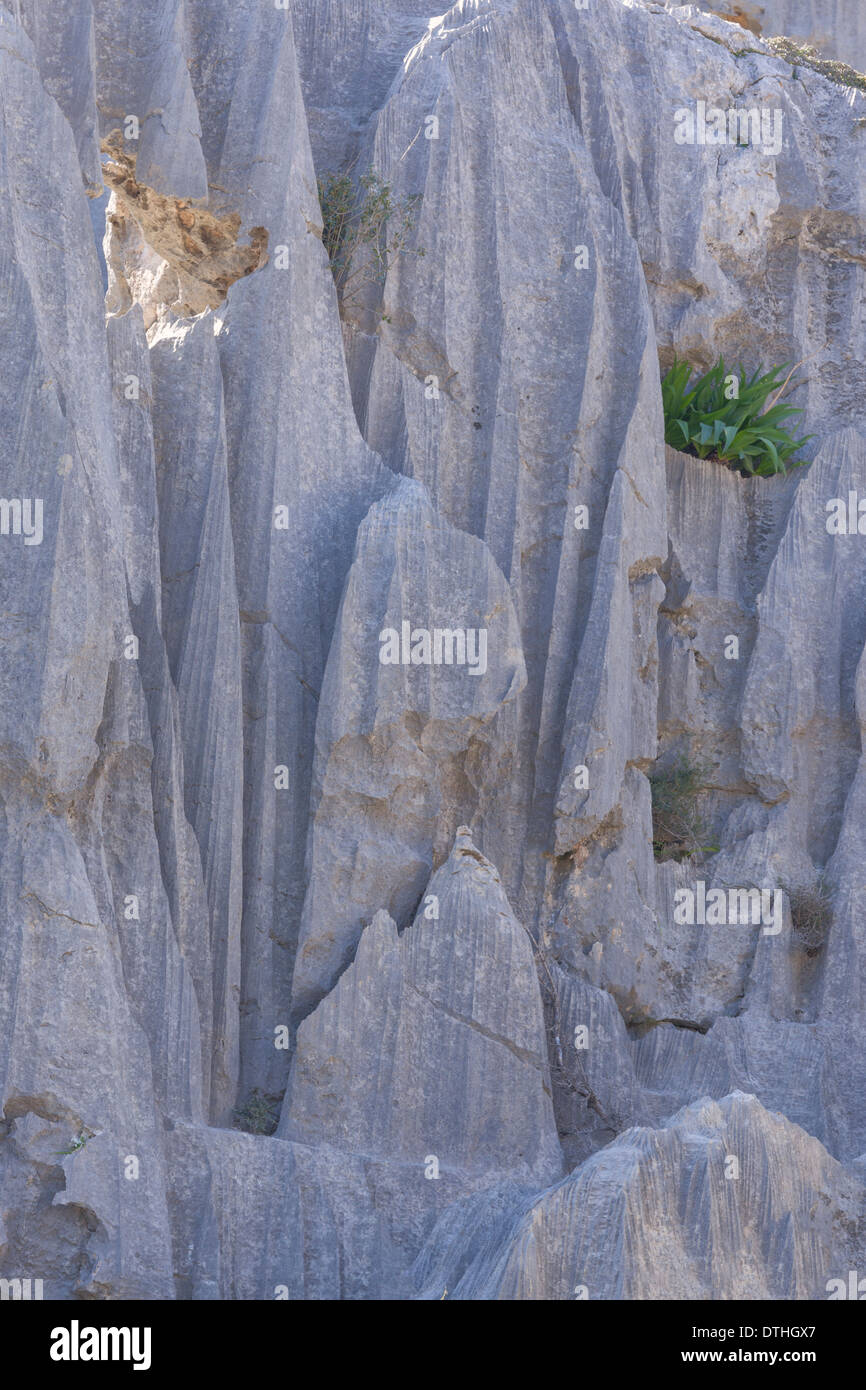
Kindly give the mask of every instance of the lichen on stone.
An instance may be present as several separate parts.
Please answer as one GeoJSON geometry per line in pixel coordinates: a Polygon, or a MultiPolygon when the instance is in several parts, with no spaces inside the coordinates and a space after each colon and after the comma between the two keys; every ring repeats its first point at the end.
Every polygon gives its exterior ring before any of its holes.
{"type": "Polygon", "coordinates": [[[809,68],[839,85],[857,88],[866,91],[866,76],[843,62],[834,59],[822,58],[814,46],[796,41],[784,36],[770,37],[767,42],[772,51],[779,57],[790,63],[794,68],[801,67],[809,68]]]}

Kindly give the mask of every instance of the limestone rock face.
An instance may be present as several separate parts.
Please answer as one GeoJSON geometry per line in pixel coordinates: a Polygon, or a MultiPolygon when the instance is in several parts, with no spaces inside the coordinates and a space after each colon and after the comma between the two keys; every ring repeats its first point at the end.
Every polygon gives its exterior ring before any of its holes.
{"type": "Polygon", "coordinates": [[[380,911],[363,934],[353,961],[329,995],[301,1025],[279,1135],[310,1144],[324,1137],[347,1151],[409,1159],[430,1152],[443,1164],[539,1182],[554,1177],[562,1164],[553,1119],[543,1008],[530,938],[514,918],[495,869],[478,852],[462,827],[450,856],[429,881],[414,924],[399,938],[393,920],[380,911]]]}
{"type": "MultiPolygon", "coordinates": [[[[839,60],[862,72],[866,69],[866,14],[861,7],[846,0],[694,0],[696,8],[720,17],[746,31],[746,36],[740,35],[740,42],[748,42],[748,33],[765,37],[787,36],[799,43],[815,47],[823,57],[839,60]]],[[[662,0],[670,8],[680,8],[674,0],[662,0]]]]}
{"type": "Polygon", "coordinates": [[[482,1247],[449,1292],[450,1298],[567,1300],[659,1297],[659,1266],[665,1270],[664,1298],[814,1299],[825,1295],[827,1277],[841,1278],[863,1258],[863,1187],[817,1143],[781,1117],[766,1112],[754,1098],[735,1091],[720,1104],[704,1101],[680,1111],[662,1129],[631,1129],[520,1213],[498,1250],[482,1247]]]}
{"type": "Polygon", "coordinates": [[[102,183],[100,171],[98,118],[97,113],[93,5],[91,0],[71,0],[60,9],[48,0],[32,0],[25,4],[12,0],[8,6],[33,43],[34,55],[45,90],[56,101],[72,129],[84,183],[90,196],[101,193],[102,183]]]}
{"type": "Polygon", "coordinates": [[[367,123],[381,107],[408,54],[423,37],[431,24],[429,0],[325,0],[291,0],[299,67],[311,143],[317,170],[324,173],[339,170],[356,155],[367,123]]]}
{"type": "Polygon", "coordinates": [[[866,356],[864,352],[866,97],[850,72],[823,75],[766,42],[780,33],[862,71],[866,23],[849,0],[652,1],[474,0],[432,16],[419,0],[68,0],[0,0],[0,1279],[43,1278],[47,1299],[575,1299],[816,1299],[865,1260],[866,1068],[863,1053],[866,779],[866,356]],[[810,466],[758,479],[666,447],[659,376],[677,355],[702,370],[723,356],[732,373],[788,362],[810,466]],[[405,239],[370,280],[370,246],[352,259],[364,293],[337,296],[316,177],[347,169],[384,180],[405,239]],[[684,765],[693,770],[688,837],[672,850],[659,799],[684,765]],[[706,111],[721,112],[724,140],[707,141],[706,111]]]}
{"type": "Polygon", "coordinates": [[[507,777],[508,760],[501,767],[495,716],[523,689],[525,672],[518,625],[508,585],[484,543],[440,519],[420,485],[405,478],[372,509],[360,527],[323,682],[317,727],[308,865],[309,882],[293,983],[294,1006],[302,1015],[332,985],[358,940],[361,924],[382,904],[406,920],[457,811],[474,812],[473,769],[481,764],[490,777],[507,777]],[[372,821],[364,813],[373,800],[380,808],[372,821]],[[461,590],[455,593],[454,576],[460,574],[461,590]]]}
{"type": "Polygon", "coordinates": [[[137,180],[159,194],[175,194],[207,199],[207,174],[200,144],[201,126],[188,68],[186,0],[159,0],[152,6],[134,7],[112,0],[93,0],[93,20],[96,33],[96,95],[103,137],[120,128],[128,145],[137,152],[137,180]],[[126,125],[131,115],[138,125],[126,125]]]}

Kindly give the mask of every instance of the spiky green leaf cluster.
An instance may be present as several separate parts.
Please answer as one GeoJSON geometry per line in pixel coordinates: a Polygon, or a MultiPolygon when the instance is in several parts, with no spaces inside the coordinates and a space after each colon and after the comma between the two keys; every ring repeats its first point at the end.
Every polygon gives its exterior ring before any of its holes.
{"type": "Polygon", "coordinates": [[[785,386],[785,366],[776,367],[762,374],[759,370],[749,379],[741,365],[737,373],[731,373],[722,360],[692,383],[692,369],[688,362],[676,359],[662,381],[662,392],[666,443],[682,452],[693,453],[702,458],[714,457],[746,475],[770,476],[804,464],[809,461],[793,457],[814,435],[796,439],[780,422],[803,411],[777,399],[765,410],[769,396],[780,395],[785,386]]]}

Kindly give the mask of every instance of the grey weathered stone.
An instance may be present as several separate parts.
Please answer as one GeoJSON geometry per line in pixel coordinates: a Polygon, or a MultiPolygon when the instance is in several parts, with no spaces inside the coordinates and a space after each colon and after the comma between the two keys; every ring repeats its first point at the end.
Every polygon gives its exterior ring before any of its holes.
{"type": "Polygon", "coordinates": [[[161,554],[162,628],[172,681],[177,691],[180,734],[184,750],[183,807],[198,842],[210,918],[210,949],[213,1022],[211,1107],[216,1116],[227,1117],[237,1093],[239,1065],[243,807],[243,739],[240,626],[230,516],[223,403],[217,349],[207,318],[173,335],[157,336],[151,348],[161,554]]]}
{"type": "Polygon", "coordinates": [[[866,34],[841,2],[741,0],[763,35],[724,20],[729,0],[686,6],[593,0],[591,16],[565,0],[464,0],[434,19],[416,0],[293,0],[284,10],[262,0],[75,0],[57,17],[45,0],[0,3],[0,594],[0,1277],[44,1277],[49,1298],[572,1298],[583,1283],[592,1298],[825,1298],[828,1280],[862,1266],[866,1101],[863,1029],[864,537],[828,530],[828,502],[866,498],[864,95],[772,53],[765,36],[784,31],[862,69],[866,34]],[[658,372],[678,353],[695,365],[797,363],[810,469],[758,480],[665,449],[658,372]],[[420,204],[410,247],[356,303],[336,301],[315,177],[355,159],[420,204]],[[685,755],[702,764],[700,856],[659,864],[653,852],[651,775],[685,755]],[[674,112],[698,103],[780,111],[781,146],[677,144],[674,112]],[[779,892],[780,931],[676,921],[675,893],[696,884],[779,892]],[[381,662],[384,631],[486,630],[486,665],[381,662]],[[807,942],[792,902],[824,883],[832,902],[818,939],[807,942]],[[17,532],[15,502],[43,502],[41,544],[17,532]]]}
{"type": "Polygon", "coordinates": [[[102,188],[95,93],[95,59],[92,0],[71,0],[60,8],[47,0],[2,0],[4,4],[32,40],[39,72],[46,91],[56,100],[73,131],[84,183],[91,197],[97,195],[102,188]]]}
{"type": "Polygon", "coordinates": [[[317,729],[308,868],[309,881],[293,982],[294,1007],[303,1014],[332,986],[360,936],[361,922],[383,904],[404,922],[416,902],[436,853],[445,851],[454,814],[467,819],[476,808],[467,769],[497,749],[496,714],[523,688],[525,672],[517,621],[507,584],[484,543],[441,520],[418,483],[405,479],[368,514],[361,526],[325,673],[317,729]],[[408,665],[414,633],[428,634],[430,649],[426,654],[419,637],[417,655],[427,661],[408,665]],[[362,813],[371,799],[383,803],[372,822],[362,813]],[[433,646],[437,630],[444,634],[438,651],[433,646]],[[461,575],[461,590],[455,593],[454,576],[461,575]]]}
{"type": "MultiPolygon", "coordinates": [[[[660,1130],[630,1129],[565,1180],[527,1205],[497,1249],[483,1248],[448,1287],[450,1298],[560,1300],[658,1297],[660,1286],[666,1298],[826,1298],[827,1280],[846,1277],[863,1259],[862,1221],[866,1189],[821,1147],[783,1117],[766,1112],[754,1098],[736,1091],[719,1103],[704,1101],[682,1111],[660,1130]]],[[[459,1235],[453,1243],[457,1260],[461,1254],[459,1235]]]]}
{"type": "Polygon", "coordinates": [[[400,938],[388,914],[379,912],[360,940],[354,960],[316,1011],[301,1024],[279,1135],[309,1144],[325,1140],[349,1151],[422,1161],[429,1152],[445,1165],[543,1183],[559,1173],[561,1157],[553,1121],[544,1019],[531,940],[514,918],[495,869],[478,852],[464,827],[460,829],[450,856],[429,881],[414,923],[400,938]]]}
{"type": "Polygon", "coordinates": [[[96,97],[103,137],[123,128],[128,115],[137,118],[139,132],[125,143],[137,156],[137,178],[158,193],[207,199],[207,174],[201,149],[199,116],[188,69],[185,0],[159,0],[152,6],[132,6],[117,0],[92,0],[96,35],[96,97]]]}
{"type": "MultiPolygon", "coordinates": [[[[423,1164],[390,1161],[317,1143],[314,1147],[278,1139],[177,1123],[166,1137],[166,1159],[173,1219],[177,1297],[187,1299],[408,1299],[416,1294],[417,1282],[411,1271],[416,1258],[427,1264],[425,1241],[440,1219],[473,1201],[481,1214],[491,1200],[495,1211],[503,1196],[501,1187],[490,1187],[486,1176],[443,1167],[438,1181],[426,1179],[423,1164]]],[[[506,1195],[515,1192],[514,1184],[504,1184],[506,1195]]]]}
{"type": "MultiPolygon", "coordinates": [[[[866,68],[866,15],[861,6],[848,0],[694,0],[694,7],[721,17],[747,33],[739,37],[739,44],[749,43],[748,33],[769,37],[782,35],[816,47],[822,55],[844,61],[862,73],[866,68]]],[[[670,8],[683,8],[674,0],[662,0],[670,8]]]]}
{"type": "Polygon", "coordinates": [[[403,0],[382,5],[381,0],[291,0],[300,74],[312,148],[317,170],[325,173],[339,170],[356,156],[367,124],[381,107],[407,53],[422,39],[431,22],[429,0],[403,0]]]}

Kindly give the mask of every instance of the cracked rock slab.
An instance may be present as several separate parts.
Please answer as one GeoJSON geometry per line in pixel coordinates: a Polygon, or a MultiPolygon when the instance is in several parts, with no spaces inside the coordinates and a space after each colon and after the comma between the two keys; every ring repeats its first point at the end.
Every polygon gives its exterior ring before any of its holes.
{"type": "Polygon", "coordinates": [[[459,830],[450,857],[431,878],[413,925],[400,937],[387,913],[379,912],[363,934],[354,960],[313,1014],[301,1024],[279,1135],[306,1143],[326,1142],[350,1151],[424,1162],[430,1154],[444,1167],[511,1175],[526,1182],[544,1183],[561,1170],[561,1157],[553,1119],[543,1013],[531,941],[512,913],[495,868],[477,851],[465,829],[459,830]]]}

